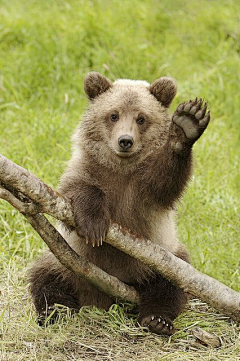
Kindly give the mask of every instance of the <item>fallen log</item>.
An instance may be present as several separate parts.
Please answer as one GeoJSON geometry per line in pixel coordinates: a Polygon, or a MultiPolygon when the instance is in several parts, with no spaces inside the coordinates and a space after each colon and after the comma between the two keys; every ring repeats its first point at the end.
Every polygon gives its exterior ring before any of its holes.
{"type": "MultiPolygon", "coordinates": [[[[55,218],[64,222],[69,226],[74,227],[73,215],[70,203],[60,194],[52,189],[28,171],[0,155],[0,197],[6,200],[21,212],[28,220],[48,245],[51,250],[54,254],[65,267],[84,278],[109,295],[133,302],[138,304],[139,300],[137,293],[133,288],[126,285],[115,278],[109,275],[74,252],[67,243],[43,215],[43,213],[49,214],[55,218]]],[[[173,283],[181,288],[186,292],[200,298],[224,314],[239,322],[240,320],[240,293],[236,292],[215,279],[199,272],[194,267],[175,256],[170,252],[148,240],[136,238],[132,238],[131,234],[125,230],[123,231],[119,225],[112,224],[109,230],[106,241],[113,246],[140,260],[159,272],[173,283]]]]}

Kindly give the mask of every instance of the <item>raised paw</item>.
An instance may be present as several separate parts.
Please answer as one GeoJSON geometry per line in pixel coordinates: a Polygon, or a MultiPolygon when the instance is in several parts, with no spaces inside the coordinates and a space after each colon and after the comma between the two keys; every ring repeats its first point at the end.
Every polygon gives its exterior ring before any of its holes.
{"type": "Polygon", "coordinates": [[[187,143],[192,144],[199,138],[206,128],[210,120],[210,111],[207,112],[207,103],[200,99],[197,98],[193,101],[191,100],[188,102],[180,104],[173,115],[173,123],[175,124],[183,130],[184,134],[183,136],[178,132],[178,141],[181,143],[187,143]]]}
{"type": "Polygon", "coordinates": [[[140,322],[139,322],[142,327],[147,327],[149,330],[150,331],[157,334],[167,335],[169,336],[173,334],[174,332],[174,328],[172,322],[169,318],[165,317],[164,318],[160,316],[156,315],[149,315],[147,316],[142,318],[140,322]]]}

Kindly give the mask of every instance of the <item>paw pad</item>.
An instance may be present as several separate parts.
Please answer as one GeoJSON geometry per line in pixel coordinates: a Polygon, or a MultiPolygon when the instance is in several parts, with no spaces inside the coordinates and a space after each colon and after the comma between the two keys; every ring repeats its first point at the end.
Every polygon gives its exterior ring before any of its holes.
{"type": "Polygon", "coordinates": [[[207,103],[200,99],[196,98],[194,101],[190,100],[189,102],[183,103],[179,105],[173,116],[173,122],[182,129],[185,135],[185,139],[193,143],[199,138],[207,126],[210,120],[210,111],[207,112],[207,103]]]}

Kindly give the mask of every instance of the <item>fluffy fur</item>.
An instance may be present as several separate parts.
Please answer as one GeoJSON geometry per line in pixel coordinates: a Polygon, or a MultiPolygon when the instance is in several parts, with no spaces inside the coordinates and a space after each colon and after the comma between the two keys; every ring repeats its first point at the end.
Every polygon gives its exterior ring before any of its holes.
{"type": "MultiPolygon", "coordinates": [[[[90,101],[89,107],[73,138],[73,153],[67,169],[60,182],[60,191],[71,200],[75,217],[76,231],[69,231],[61,227],[61,233],[76,251],[107,272],[128,284],[133,285],[139,290],[141,300],[139,319],[140,324],[148,327],[151,331],[170,335],[173,331],[172,321],[181,311],[187,301],[183,291],[176,287],[145,265],[104,242],[111,221],[118,223],[144,238],[150,239],[184,260],[190,261],[183,245],[178,242],[174,218],[174,208],[186,185],[191,173],[191,146],[206,127],[209,120],[202,108],[202,101],[189,102],[180,106],[175,113],[173,122],[167,109],[176,93],[176,82],[170,78],[160,78],[151,85],[144,81],[120,80],[112,83],[100,74],[93,72],[88,74],[85,80],[85,90],[90,101]],[[119,140],[127,136],[132,141],[125,148],[119,140]],[[80,241],[78,235],[86,238],[86,243],[80,241]],[[199,126],[199,119],[203,119],[205,126],[199,126]]],[[[30,288],[37,312],[41,315],[48,306],[60,303],[77,310],[84,305],[95,305],[102,308],[108,309],[113,300],[67,270],[59,263],[51,253],[47,252],[30,270],[30,288]]]]}

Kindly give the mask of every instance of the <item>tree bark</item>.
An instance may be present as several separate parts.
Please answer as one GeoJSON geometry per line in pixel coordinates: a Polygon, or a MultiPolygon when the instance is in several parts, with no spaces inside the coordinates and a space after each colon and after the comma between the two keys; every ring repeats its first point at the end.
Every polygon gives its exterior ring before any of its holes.
{"type": "MultiPolygon", "coordinates": [[[[6,200],[21,212],[28,220],[40,235],[50,248],[54,254],[65,267],[84,278],[109,295],[136,303],[139,302],[138,294],[133,288],[126,285],[76,254],[56,230],[41,213],[46,213],[64,222],[69,226],[74,227],[73,215],[70,203],[60,194],[49,187],[35,176],[26,170],[0,155],[0,197],[6,200]]],[[[109,230],[106,241],[113,246],[140,260],[154,269],[159,272],[173,283],[181,288],[186,292],[198,297],[224,314],[239,322],[240,320],[240,293],[233,290],[213,278],[199,272],[189,264],[178,258],[170,252],[148,240],[136,238],[132,238],[129,232],[122,230],[121,226],[112,224],[109,230]]]]}

